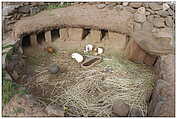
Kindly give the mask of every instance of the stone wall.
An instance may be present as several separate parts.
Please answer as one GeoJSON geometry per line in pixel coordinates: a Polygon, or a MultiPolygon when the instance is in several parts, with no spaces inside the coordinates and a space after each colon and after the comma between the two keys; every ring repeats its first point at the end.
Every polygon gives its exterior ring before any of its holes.
{"type": "Polygon", "coordinates": [[[154,88],[149,107],[148,112],[150,113],[147,115],[152,116],[170,117],[175,117],[175,56],[173,55],[167,55],[159,58],[156,64],[156,84],[155,88],[154,88]]]}
{"type": "MultiPolygon", "coordinates": [[[[122,44],[120,49],[123,49],[128,59],[138,63],[144,63],[153,66],[159,65],[160,66],[155,68],[158,70],[156,79],[156,85],[150,102],[149,111],[149,116],[175,116],[174,109],[174,85],[175,81],[173,67],[174,69],[174,61],[170,54],[174,54],[170,51],[174,49],[175,45],[174,44],[175,39],[174,35],[175,25],[175,4],[170,2],[169,3],[155,2],[151,3],[149,2],[145,2],[141,3],[141,2],[136,3],[132,2],[119,2],[117,3],[104,2],[100,3],[76,3],[81,5],[86,4],[94,4],[98,9],[102,9],[107,8],[111,10],[117,10],[118,12],[124,9],[132,13],[134,17],[133,30],[131,34],[125,34],[109,32],[106,34],[110,37],[104,37],[105,39],[110,38],[108,39],[114,41],[113,45],[116,41],[117,44],[122,44]],[[159,57],[157,60],[157,55],[159,57]],[[121,40],[118,39],[121,37],[121,40]]],[[[11,5],[3,4],[4,8],[6,12],[3,11],[4,31],[7,32],[13,28],[11,24],[13,25],[17,20],[22,19],[22,17],[33,15],[45,9],[44,6],[47,4],[43,3],[21,3],[21,5],[14,3],[11,5]],[[11,10],[9,10],[8,12],[7,8],[11,10]],[[7,6],[11,6],[10,8],[7,6]]],[[[68,39],[72,41],[77,40],[83,41],[82,37],[84,33],[83,29],[69,28],[65,28],[59,30],[61,37],[60,35],[61,40],[65,41],[68,39]]],[[[108,45],[104,39],[100,41],[101,35],[101,31],[91,29],[89,37],[97,43],[100,42],[104,42],[108,45]]],[[[50,31],[45,31],[45,37],[51,41],[50,31]]],[[[33,34],[33,38],[32,36],[31,39],[36,40],[36,34],[33,34]]],[[[35,40],[33,44],[36,44],[35,40]]]]}
{"type": "Polygon", "coordinates": [[[34,15],[44,10],[49,9],[50,9],[50,5],[52,7],[53,5],[53,7],[65,4],[62,2],[52,2],[54,3],[50,2],[3,2],[2,5],[2,11],[3,9],[2,13],[3,17],[2,16],[3,22],[3,31],[6,32],[11,31],[13,27],[13,25],[16,21],[21,19],[21,18],[34,15]]]}

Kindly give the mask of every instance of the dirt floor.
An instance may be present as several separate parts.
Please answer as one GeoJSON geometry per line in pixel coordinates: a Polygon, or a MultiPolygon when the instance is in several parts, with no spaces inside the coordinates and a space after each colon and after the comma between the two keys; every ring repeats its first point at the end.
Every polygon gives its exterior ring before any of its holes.
{"type": "Polygon", "coordinates": [[[27,67],[26,75],[18,82],[22,84],[29,90],[29,93],[36,97],[45,107],[50,104],[57,104],[62,105],[65,110],[65,116],[112,116],[112,110],[113,101],[120,99],[133,108],[141,109],[144,115],[147,113],[147,99],[149,90],[151,92],[154,84],[153,79],[154,74],[152,68],[144,65],[136,64],[125,59],[122,59],[119,55],[115,56],[102,56],[103,60],[101,63],[89,68],[81,68],[79,64],[75,60],[70,57],[73,52],[78,52],[86,56],[93,54],[84,54],[82,49],[69,49],[65,50],[61,49],[57,49],[55,54],[51,54],[38,48],[26,48],[25,51],[27,67]],[[52,74],[48,72],[48,67],[52,64],[58,64],[60,70],[57,74],[52,74]]]}

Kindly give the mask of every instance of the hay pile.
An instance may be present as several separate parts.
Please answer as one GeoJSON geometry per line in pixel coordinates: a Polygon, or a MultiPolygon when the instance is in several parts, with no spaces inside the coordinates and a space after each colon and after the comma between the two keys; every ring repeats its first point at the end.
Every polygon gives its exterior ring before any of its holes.
{"type": "Polygon", "coordinates": [[[110,60],[105,60],[98,66],[88,70],[78,72],[77,77],[73,77],[72,81],[73,79],[77,82],[71,86],[67,87],[62,95],[58,96],[56,102],[61,103],[65,108],[66,113],[70,116],[111,116],[112,110],[113,101],[120,99],[122,100],[132,108],[136,108],[141,110],[143,115],[146,115],[147,111],[147,104],[146,100],[147,96],[147,91],[151,91],[153,88],[153,70],[144,66],[135,64],[129,61],[122,59],[112,59],[110,60]],[[108,67],[112,68],[113,72],[107,72],[103,70],[108,67]]]}
{"type": "Polygon", "coordinates": [[[34,69],[35,80],[27,82],[28,88],[31,89],[32,93],[39,97],[40,101],[46,106],[52,104],[59,104],[64,106],[66,116],[86,116],[84,117],[93,116],[105,116],[109,117],[112,113],[112,108],[113,102],[117,100],[121,100],[125,103],[129,105],[131,109],[133,108],[141,110],[143,115],[146,115],[147,111],[147,92],[151,92],[154,84],[153,79],[154,74],[152,68],[142,65],[134,63],[120,57],[112,57],[109,59],[105,56],[100,64],[94,66],[87,69],[82,68],[70,57],[72,52],[64,51],[60,51],[59,55],[53,55],[49,56],[45,54],[38,55],[37,57],[29,60],[34,62],[30,63],[29,61],[29,66],[33,66],[28,69],[34,69]],[[46,68],[52,63],[60,64],[59,65],[63,73],[59,73],[55,75],[46,72],[46,68]],[[51,59],[47,60],[46,61],[46,57],[51,59]]]}

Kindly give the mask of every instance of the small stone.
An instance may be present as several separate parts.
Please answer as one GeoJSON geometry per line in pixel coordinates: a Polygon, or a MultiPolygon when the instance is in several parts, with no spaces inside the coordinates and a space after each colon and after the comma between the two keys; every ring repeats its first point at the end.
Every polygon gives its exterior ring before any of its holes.
{"type": "Polygon", "coordinates": [[[107,7],[110,11],[111,10],[115,8],[116,7],[111,4],[108,4],[107,7]]]}
{"type": "Polygon", "coordinates": [[[122,5],[124,6],[128,6],[129,3],[127,2],[123,2],[122,5]]]}
{"type": "Polygon", "coordinates": [[[52,74],[56,74],[59,70],[59,66],[56,64],[51,64],[53,65],[49,66],[48,71],[52,74]]]}
{"type": "Polygon", "coordinates": [[[102,9],[107,5],[103,4],[99,4],[98,3],[97,8],[102,9]]]}
{"type": "Polygon", "coordinates": [[[156,14],[155,13],[154,11],[150,9],[145,9],[152,14],[156,14]]]}
{"type": "Polygon", "coordinates": [[[171,16],[168,16],[165,20],[166,25],[170,27],[173,27],[173,21],[171,16]]]}
{"type": "Polygon", "coordinates": [[[162,18],[155,18],[153,24],[154,26],[158,28],[162,28],[165,27],[164,19],[162,18]]]}
{"type": "Polygon", "coordinates": [[[134,16],[135,21],[139,23],[142,23],[146,21],[146,15],[144,14],[137,14],[137,12],[134,16]]]}
{"type": "Polygon", "coordinates": [[[18,73],[14,70],[12,74],[13,79],[16,80],[20,77],[19,76],[18,73]]]}
{"type": "Polygon", "coordinates": [[[126,10],[134,14],[134,12],[135,14],[137,10],[132,8],[133,7],[128,6],[124,8],[126,9],[126,10]]]}
{"type": "Polygon", "coordinates": [[[154,15],[154,18],[160,18],[160,15],[154,15]]]}
{"type": "Polygon", "coordinates": [[[144,22],[142,26],[144,30],[151,32],[153,28],[153,26],[150,22],[146,21],[147,22],[144,22]]]}
{"type": "Polygon", "coordinates": [[[7,56],[6,52],[2,57],[2,66],[4,70],[6,67],[6,60],[5,62],[6,58],[6,54],[7,56]]]}
{"type": "Polygon", "coordinates": [[[129,105],[125,104],[122,100],[117,100],[113,102],[112,110],[115,115],[120,116],[128,116],[129,111],[130,109],[129,110],[129,105]]]}
{"type": "Polygon", "coordinates": [[[142,6],[142,3],[138,2],[132,2],[134,3],[130,3],[129,6],[133,8],[138,8],[142,6]]]}
{"type": "Polygon", "coordinates": [[[8,6],[3,6],[2,11],[3,16],[6,16],[12,14],[17,10],[15,9],[19,7],[19,5],[10,5],[8,6]]]}
{"type": "Polygon", "coordinates": [[[150,12],[146,12],[145,15],[147,16],[151,14],[150,12]]]}
{"type": "Polygon", "coordinates": [[[152,3],[149,3],[149,6],[151,9],[156,11],[157,10],[162,10],[163,9],[162,5],[161,5],[158,3],[154,3],[156,2],[152,3]]]}
{"type": "Polygon", "coordinates": [[[168,11],[160,10],[156,13],[163,17],[167,17],[169,14],[169,12],[168,11]]]}
{"type": "Polygon", "coordinates": [[[172,9],[168,9],[169,15],[174,16],[174,11],[172,9]]]}
{"type": "Polygon", "coordinates": [[[33,15],[38,13],[39,11],[40,13],[40,9],[37,7],[33,7],[31,8],[30,9],[30,14],[33,15]]]}
{"type": "Polygon", "coordinates": [[[145,14],[146,13],[146,9],[144,7],[140,7],[139,9],[138,7],[137,13],[141,14],[145,14]]]}
{"type": "Polygon", "coordinates": [[[134,31],[141,30],[141,24],[140,23],[136,23],[135,21],[134,26],[134,31]]]}
{"type": "Polygon", "coordinates": [[[49,115],[54,116],[64,117],[64,109],[59,106],[55,105],[50,105],[46,107],[46,110],[49,115]]]}
{"type": "Polygon", "coordinates": [[[169,9],[170,7],[167,3],[163,3],[163,9],[164,11],[169,9]]]}
{"type": "Polygon", "coordinates": [[[27,14],[30,13],[31,6],[21,6],[23,7],[19,7],[18,10],[19,13],[23,13],[27,14]]]}
{"type": "Polygon", "coordinates": [[[145,8],[149,8],[149,4],[147,3],[143,3],[143,5],[145,8]]]}
{"type": "Polygon", "coordinates": [[[3,16],[7,19],[10,19],[14,16],[11,15],[7,15],[9,16],[3,16]]]}
{"type": "Polygon", "coordinates": [[[116,8],[116,9],[119,13],[122,9],[123,11],[123,6],[121,5],[117,5],[116,8]]]}

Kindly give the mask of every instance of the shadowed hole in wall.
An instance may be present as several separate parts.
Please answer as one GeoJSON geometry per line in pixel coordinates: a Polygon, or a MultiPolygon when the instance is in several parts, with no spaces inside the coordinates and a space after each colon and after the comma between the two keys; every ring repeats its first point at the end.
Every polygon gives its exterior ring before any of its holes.
{"type": "Polygon", "coordinates": [[[38,44],[42,44],[43,41],[44,43],[45,39],[45,33],[43,32],[41,32],[37,34],[37,40],[38,44]]]}
{"type": "Polygon", "coordinates": [[[102,29],[101,32],[101,36],[100,41],[105,40],[106,40],[106,38],[108,35],[108,30],[106,30],[102,29]]]}
{"type": "Polygon", "coordinates": [[[31,36],[27,35],[23,37],[22,38],[22,46],[23,48],[31,46],[30,37],[31,36]]]}
{"type": "Polygon", "coordinates": [[[60,38],[60,35],[59,30],[61,29],[54,29],[50,31],[52,32],[51,33],[52,41],[54,41],[60,38]]]}
{"type": "Polygon", "coordinates": [[[82,40],[86,38],[90,33],[90,30],[92,29],[84,29],[82,36],[82,40]]]}

